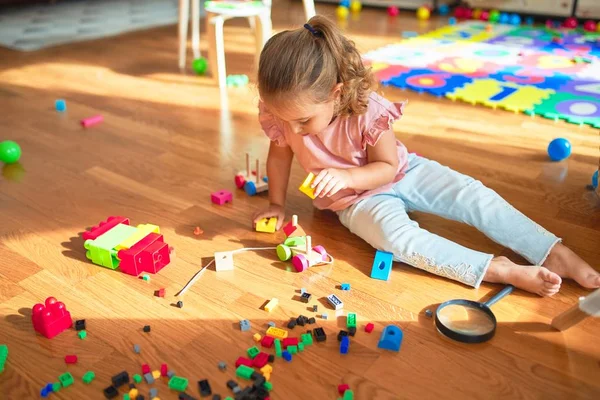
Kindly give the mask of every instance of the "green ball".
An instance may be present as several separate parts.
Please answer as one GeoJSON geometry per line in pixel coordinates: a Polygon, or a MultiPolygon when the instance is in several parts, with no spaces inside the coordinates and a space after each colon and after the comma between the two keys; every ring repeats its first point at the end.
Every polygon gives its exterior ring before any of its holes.
{"type": "Polygon", "coordinates": [[[500,12],[497,10],[491,10],[489,14],[489,22],[498,22],[500,18],[500,12]]]}
{"type": "Polygon", "coordinates": [[[0,160],[6,164],[12,164],[18,162],[21,156],[21,149],[19,145],[15,142],[11,141],[5,141],[0,143],[0,160]]]}
{"type": "Polygon", "coordinates": [[[205,58],[201,57],[202,58],[195,59],[192,63],[192,69],[199,75],[203,75],[206,73],[207,67],[207,61],[205,58]]]}

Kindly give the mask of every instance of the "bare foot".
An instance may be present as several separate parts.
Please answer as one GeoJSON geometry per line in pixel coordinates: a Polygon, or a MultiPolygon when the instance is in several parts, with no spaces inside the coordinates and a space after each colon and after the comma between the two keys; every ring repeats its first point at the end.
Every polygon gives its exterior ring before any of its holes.
{"type": "Polygon", "coordinates": [[[520,289],[543,296],[552,296],[558,292],[562,281],[559,275],[544,267],[534,266],[524,266],[515,264],[505,257],[496,257],[491,261],[483,281],[495,283],[504,283],[511,284],[520,289]]]}
{"type": "Polygon", "coordinates": [[[561,243],[557,243],[553,248],[543,264],[546,268],[564,278],[569,278],[574,280],[582,286],[586,288],[594,289],[600,287],[600,273],[594,269],[571,250],[561,243]]]}

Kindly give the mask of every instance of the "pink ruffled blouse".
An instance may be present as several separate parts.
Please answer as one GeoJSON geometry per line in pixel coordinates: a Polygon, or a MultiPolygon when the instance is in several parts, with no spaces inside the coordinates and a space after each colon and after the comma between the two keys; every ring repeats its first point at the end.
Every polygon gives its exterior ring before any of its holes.
{"type": "MultiPolygon", "coordinates": [[[[392,103],[374,92],[369,95],[368,109],[365,114],[356,116],[337,118],[324,130],[318,134],[302,136],[293,132],[288,123],[278,119],[268,111],[263,103],[259,102],[259,121],[266,135],[279,146],[290,146],[304,170],[317,175],[322,169],[329,168],[343,169],[368,165],[367,145],[374,146],[378,141],[384,132],[392,129],[393,122],[401,117],[404,103],[392,103]]],[[[398,170],[393,182],[373,190],[365,190],[344,189],[330,197],[316,198],[313,203],[318,209],[342,210],[364,198],[387,190],[403,177],[408,166],[408,153],[406,147],[397,139],[396,144],[399,163],[398,170]]]]}

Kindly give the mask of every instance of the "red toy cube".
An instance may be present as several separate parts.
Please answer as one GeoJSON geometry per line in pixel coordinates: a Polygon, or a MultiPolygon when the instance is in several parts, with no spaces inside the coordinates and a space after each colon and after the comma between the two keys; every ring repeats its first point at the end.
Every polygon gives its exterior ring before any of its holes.
{"type": "Polygon", "coordinates": [[[221,191],[211,193],[211,199],[212,203],[219,205],[222,205],[229,202],[230,204],[232,201],[232,193],[226,190],[219,190],[221,191]]]}
{"type": "Polygon", "coordinates": [[[365,331],[368,333],[371,333],[372,332],[374,328],[374,324],[372,323],[368,323],[365,327],[365,331]]]}
{"type": "Polygon", "coordinates": [[[137,276],[143,272],[157,273],[165,266],[169,264],[170,260],[170,255],[168,246],[164,241],[163,235],[154,233],[149,233],[148,235],[128,249],[120,250],[117,254],[118,259],[120,260],[119,269],[122,272],[130,275],[137,276]]]}
{"type": "Polygon", "coordinates": [[[167,376],[168,370],[167,364],[162,364],[160,369],[161,375],[162,376],[167,376]]]}
{"type": "Polygon", "coordinates": [[[338,386],[338,391],[340,395],[343,395],[346,390],[350,389],[349,385],[347,384],[341,384],[339,385],[338,386]]]}
{"type": "Polygon", "coordinates": [[[282,343],[283,347],[286,348],[289,346],[297,346],[298,344],[298,338],[294,337],[283,338],[282,343]]]}
{"type": "Polygon", "coordinates": [[[250,367],[254,366],[253,365],[253,361],[249,359],[243,357],[239,357],[236,361],[235,364],[236,368],[240,366],[240,365],[244,365],[250,367]]]}
{"type": "Polygon", "coordinates": [[[142,367],[142,374],[144,375],[151,372],[151,370],[148,364],[143,364],[142,367]]]}
{"type": "Polygon", "coordinates": [[[162,288],[157,291],[158,293],[157,292],[158,297],[160,297],[164,298],[165,296],[165,290],[166,289],[162,288]]]}
{"type": "Polygon", "coordinates": [[[34,305],[32,312],[32,322],[35,330],[49,339],[54,337],[72,326],[72,321],[71,316],[62,302],[58,302],[54,297],[48,297],[45,301],[45,305],[39,304],[34,305]]]}
{"type": "Polygon", "coordinates": [[[274,342],[274,338],[270,336],[264,336],[261,341],[261,344],[263,347],[270,348],[273,346],[274,342]]]}
{"type": "Polygon", "coordinates": [[[76,364],[78,359],[76,355],[68,355],[66,356],[65,357],[65,362],[68,364],[76,364]]]}
{"type": "Polygon", "coordinates": [[[265,352],[261,352],[252,360],[254,368],[255,367],[260,368],[264,367],[267,363],[269,358],[268,354],[264,353],[265,352]]]}

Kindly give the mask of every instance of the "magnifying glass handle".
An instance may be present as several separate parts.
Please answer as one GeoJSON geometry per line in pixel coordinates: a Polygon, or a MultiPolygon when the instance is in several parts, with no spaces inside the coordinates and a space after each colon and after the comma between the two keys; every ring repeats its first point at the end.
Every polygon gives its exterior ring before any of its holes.
{"type": "Polygon", "coordinates": [[[506,287],[499,292],[486,302],[484,304],[489,307],[490,307],[497,302],[509,294],[513,291],[514,287],[513,285],[507,285],[506,287]]]}

